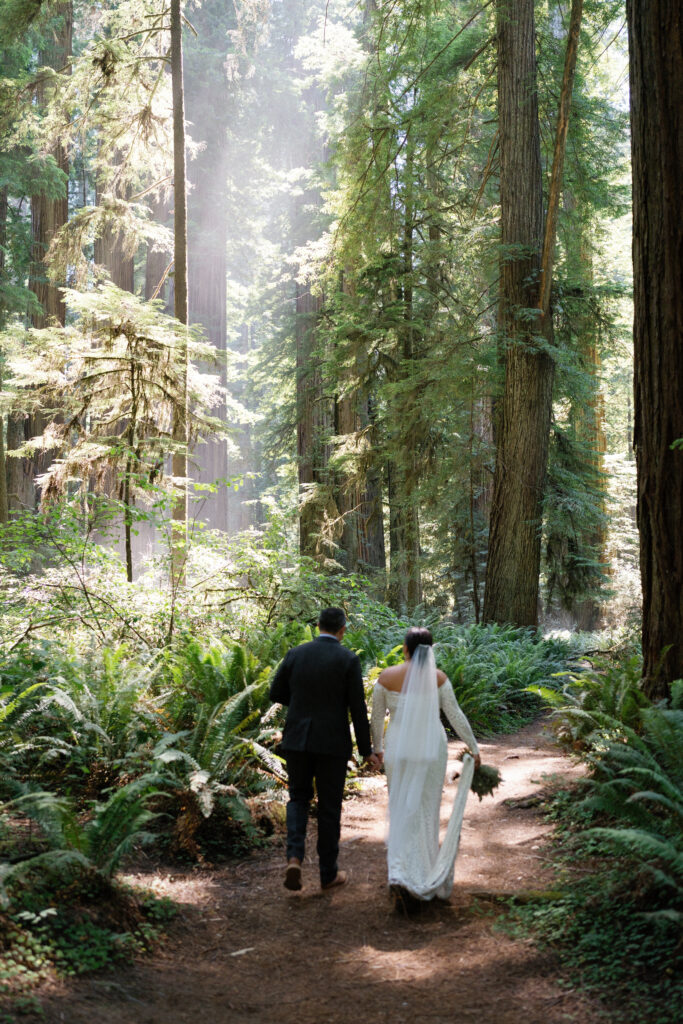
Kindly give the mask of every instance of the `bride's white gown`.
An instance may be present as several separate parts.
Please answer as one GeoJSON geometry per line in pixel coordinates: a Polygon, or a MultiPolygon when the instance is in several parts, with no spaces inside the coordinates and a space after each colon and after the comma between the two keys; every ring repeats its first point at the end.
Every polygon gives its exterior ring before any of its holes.
{"type": "MultiPolygon", "coordinates": [[[[439,846],[440,809],[447,761],[447,739],[443,727],[439,725],[438,747],[428,765],[418,806],[408,828],[403,828],[399,843],[391,842],[391,818],[389,822],[388,863],[388,881],[390,885],[400,885],[421,900],[448,899],[453,887],[454,863],[457,855],[464,812],[474,771],[474,760],[466,754],[454,803],[443,843],[439,846]]],[[[402,694],[387,689],[378,682],[374,687],[371,718],[373,748],[376,753],[384,750],[384,760],[389,791],[395,764],[391,740],[399,734],[402,706],[402,694]],[[391,721],[384,736],[384,727],[387,710],[391,721]]],[[[474,755],[478,754],[478,746],[468,721],[457,703],[450,680],[438,688],[439,707],[445,714],[452,727],[474,755]]]]}

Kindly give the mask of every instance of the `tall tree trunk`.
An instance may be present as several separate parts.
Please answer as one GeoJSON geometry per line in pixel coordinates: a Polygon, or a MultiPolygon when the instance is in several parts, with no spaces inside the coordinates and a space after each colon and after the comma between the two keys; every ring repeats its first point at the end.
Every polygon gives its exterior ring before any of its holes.
{"type": "MultiPolygon", "coordinates": [[[[226,386],[227,304],[227,270],[226,261],[227,227],[224,204],[218,204],[211,218],[200,217],[190,222],[189,279],[191,300],[189,309],[190,323],[203,325],[206,338],[215,348],[220,361],[218,367],[209,367],[212,373],[218,372],[221,384],[226,386]]],[[[209,484],[228,478],[228,452],[226,440],[208,439],[194,450],[192,476],[200,482],[209,484]]],[[[202,506],[201,519],[213,528],[228,532],[228,508],[233,494],[224,485],[214,494],[208,494],[202,506]]],[[[190,213],[193,201],[201,202],[197,189],[189,197],[190,213]]],[[[225,406],[220,406],[214,413],[225,422],[225,406]]]]}
{"type": "Polygon", "coordinates": [[[300,515],[300,553],[314,558],[324,565],[334,557],[341,530],[329,469],[330,439],[333,429],[333,401],[324,394],[320,354],[317,350],[316,328],[323,305],[323,297],[312,294],[308,285],[297,285],[296,302],[297,380],[297,438],[299,483],[301,500],[300,515]]]}
{"type": "MultiPolygon", "coordinates": [[[[484,611],[484,620],[526,626],[537,625],[543,491],[546,478],[554,364],[537,337],[542,326],[549,337],[552,321],[547,307],[539,310],[542,323],[530,318],[529,310],[540,305],[539,282],[543,237],[542,182],[536,80],[534,0],[499,0],[497,11],[501,228],[502,255],[499,322],[505,345],[505,384],[502,402],[492,504],[484,611]]],[[[547,273],[551,274],[555,237],[550,228],[552,213],[549,209],[547,273]]],[[[557,135],[564,131],[561,106],[557,135]]]]}
{"type": "MultiPolygon", "coordinates": [[[[42,311],[32,316],[33,327],[42,328],[51,322],[64,325],[66,313],[65,304],[59,286],[49,280],[45,258],[50,244],[58,231],[68,221],[68,190],[65,185],[64,195],[56,199],[40,194],[31,197],[32,262],[30,270],[29,285],[42,307],[42,311]]],[[[41,454],[30,458],[9,458],[6,473],[9,510],[35,509],[38,497],[34,478],[47,470],[51,460],[48,454],[41,454]]],[[[65,69],[72,51],[73,12],[71,0],[57,4],[54,10],[54,19],[48,31],[52,32],[49,44],[38,53],[40,66],[49,67],[59,72],[65,69]]],[[[9,451],[15,450],[31,438],[42,433],[46,425],[45,418],[38,413],[33,415],[9,414],[7,446],[9,451]]],[[[68,154],[60,143],[51,152],[57,166],[68,178],[69,170],[68,154]]],[[[36,102],[39,107],[45,103],[49,80],[40,76],[36,88],[36,102]]]]}
{"type": "MultiPolygon", "coordinates": [[[[228,132],[235,117],[237,85],[230,84],[225,69],[228,34],[236,25],[233,8],[222,0],[205,0],[191,16],[198,38],[187,37],[185,49],[186,108],[193,141],[202,146],[189,167],[191,187],[188,196],[188,259],[190,302],[189,311],[190,323],[202,325],[206,338],[215,348],[220,361],[218,370],[222,385],[226,385],[227,311],[227,248],[229,239],[227,174],[230,158],[228,132]]],[[[209,484],[228,478],[228,446],[224,439],[209,439],[193,450],[192,473],[200,482],[209,484]]],[[[229,511],[238,518],[242,493],[237,494],[223,485],[215,494],[207,493],[200,512],[201,518],[211,527],[229,531],[229,511]]],[[[226,409],[222,404],[213,413],[225,421],[226,409]]]]}
{"type": "Polygon", "coordinates": [[[578,50],[578,46],[584,0],[572,0],[572,4],[559,106],[545,226],[541,262],[539,296],[539,308],[544,319],[549,316],[553,266],[557,232],[557,224],[563,179],[563,172],[571,102],[578,50]]]}
{"type": "MultiPolygon", "coordinates": [[[[235,425],[234,442],[237,450],[227,454],[227,475],[229,479],[242,478],[235,500],[231,501],[229,496],[226,504],[227,516],[227,530],[230,536],[243,531],[260,523],[262,512],[257,497],[257,489],[254,478],[258,462],[258,452],[251,425],[242,423],[235,425]]],[[[252,327],[246,323],[241,326],[238,344],[238,353],[243,359],[247,358],[252,346],[252,327]]],[[[245,389],[243,381],[239,381],[233,388],[233,395],[242,403],[245,389]]]]}
{"type": "MultiPolygon", "coordinates": [[[[420,560],[419,513],[417,502],[419,436],[421,425],[421,411],[410,398],[408,405],[398,411],[397,422],[389,458],[388,494],[390,509],[390,571],[389,594],[394,606],[401,611],[412,610],[423,601],[420,560]]],[[[413,181],[414,171],[414,144],[410,136],[406,142],[406,151],[402,252],[402,283],[403,313],[399,337],[400,377],[404,379],[411,377],[419,357],[420,339],[417,334],[414,322],[413,299],[413,247],[414,213],[413,181]]]]}
{"type": "MultiPolygon", "coordinates": [[[[355,472],[338,474],[336,493],[336,503],[343,524],[340,545],[343,550],[345,567],[352,572],[371,572],[385,569],[384,533],[383,524],[381,478],[373,451],[366,455],[360,453],[357,457],[360,466],[355,472]]],[[[336,402],[336,434],[350,439],[352,444],[363,433],[373,435],[368,401],[357,391],[336,402]]],[[[380,589],[385,590],[382,582],[380,589]]]]}
{"type": "MultiPolygon", "coordinates": [[[[335,401],[335,433],[345,439],[343,443],[357,449],[362,437],[366,438],[364,451],[356,451],[352,468],[348,470],[344,467],[336,473],[336,503],[343,524],[340,543],[342,551],[341,559],[347,571],[375,573],[378,569],[383,577],[385,561],[381,471],[377,462],[376,445],[367,438],[377,439],[371,416],[371,400],[366,393],[367,385],[352,389],[335,401]]],[[[365,358],[365,338],[349,339],[358,352],[354,374],[358,378],[369,378],[368,368],[362,365],[365,358]]],[[[351,298],[354,294],[353,272],[344,272],[341,290],[351,298]]],[[[384,593],[385,582],[377,580],[378,595],[384,593]]]]}
{"type": "MultiPolygon", "coordinates": [[[[49,280],[45,258],[50,244],[58,231],[68,220],[68,190],[65,184],[64,195],[56,199],[41,194],[31,197],[32,260],[29,285],[42,307],[42,311],[32,316],[33,327],[42,328],[51,323],[65,324],[66,310],[62,294],[58,286],[49,280]]],[[[39,497],[35,485],[35,477],[46,471],[51,461],[49,455],[43,454],[28,458],[11,458],[8,464],[8,504],[11,509],[34,509],[39,497]]],[[[72,51],[73,12],[71,0],[55,7],[51,41],[39,54],[39,64],[61,72],[65,68],[72,51]]],[[[15,449],[29,439],[43,432],[47,420],[39,413],[29,415],[11,414],[8,426],[8,449],[15,449]]],[[[51,152],[57,166],[68,178],[69,170],[68,154],[60,143],[51,152]]],[[[37,84],[36,101],[39,106],[44,105],[46,97],[46,80],[40,77],[37,84]]]]}
{"type": "MultiPolygon", "coordinates": [[[[31,202],[32,236],[32,264],[29,284],[42,307],[42,313],[33,316],[33,326],[41,328],[52,321],[64,325],[66,312],[64,300],[59,287],[50,281],[44,260],[50,244],[58,231],[68,221],[68,190],[65,186],[64,196],[55,199],[42,195],[33,196],[31,202]]],[[[39,54],[40,65],[59,71],[65,70],[72,51],[73,13],[71,0],[57,4],[54,11],[54,21],[50,30],[52,34],[50,42],[39,54]]],[[[58,167],[69,178],[69,158],[64,147],[59,142],[51,153],[58,167]]],[[[48,80],[41,76],[37,81],[36,100],[39,107],[45,103],[48,80]]]]}
{"type": "Polygon", "coordinates": [[[4,417],[0,415],[0,524],[6,524],[8,521],[8,499],[6,469],[5,440],[4,437],[5,432],[4,417]]]}
{"type": "MultiPolygon", "coordinates": [[[[587,454],[588,464],[586,468],[588,483],[598,502],[598,518],[595,526],[578,532],[579,549],[583,558],[599,565],[603,573],[607,572],[606,535],[607,500],[604,458],[606,450],[605,415],[604,399],[600,391],[601,362],[598,327],[593,309],[584,301],[583,311],[577,319],[579,355],[582,367],[590,380],[590,390],[587,400],[580,403],[573,411],[577,440],[587,454]]],[[[575,602],[572,610],[578,630],[592,631],[600,627],[601,605],[592,596],[575,602]]],[[[588,291],[592,291],[594,283],[592,255],[583,235],[579,255],[579,271],[588,291]]]]}
{"type": "Polygon", "coordinates": [[[683,194],[680,177],[683,160],[683,43],[680,0],[627,0],[630,56],[630,91],[632,140],[634,239],[633,243],[634,277],[635,436],[638,484],[638,518],[643,599],[643,688],[654,699],[669,696],[671,681],[683,677],[683,545],[680,538],[683,519],[683,449],[670,447],[683,437],[683,291],[680,278],[683,247],[683,194]]]}
{"type": "MultiPolygon", "coordinates": [[[[170,11],[173,124],[174,208],[174,316],[183,324],[188,325],[188,280],[185,124],[183,74],[182,23],[181,0],[171,0],[170,11]]],[[[174,533],[172,548],[173,575],[178,583],[184,581],[187,544],[188,497],[187,484],[187,449],[188,435],[187,412],[187,348],[185,348],[185,369],[184,374],[185,408],[177,410],[174,420],[173,437],[179,449],[172,457],[172,474],[179,482],[176,486],[172,514],[174,533]]]]}
{"type": "MultiPolygon", "coordinates": [[[[6,524],[8,520],[7,471],[4,434],[5,430],[4,416],[0,416],[0,524],[6,524]]],[[[0,286],[5,285],[5,253],[7,230],[8,200],[8,187],[5,185],[0,187],[0,286]]],[[[4,354],[0,349],[0,390],[2,386],[2,375],[4,360],[4,354]]],[[[0,329],[5,327],[6,313],[5,309],[0,309],[0,329]]]]}

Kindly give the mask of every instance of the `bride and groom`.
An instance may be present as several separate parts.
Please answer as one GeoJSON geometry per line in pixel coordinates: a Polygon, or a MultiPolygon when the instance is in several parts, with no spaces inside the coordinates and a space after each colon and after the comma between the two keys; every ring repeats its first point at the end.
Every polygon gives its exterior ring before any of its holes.
{"type": "Polygon", "coordinates": [[[389,826],[387,842],[388,882],[392,891],[421,900],[446,899],[450,895],[466,800],[479,756],[477,742],[444,673],[436,668],[430,630],[413,626],[404,637],[404,663],[383,670],[373,691],[371,729],[369,724],[359,657],[341,645],[346,626],[345,612],[338,608],[327,608],[320,613],[317,639],[289,650],[278,669],[270,687],[271,700],[289,706],[280,749],[287,764],[289,796],[286,813],[287,835],[287,863],[284,884],[289,890],[300,891],[309,808],[315,788],[317,796],[318,840],[317,845],[321,888],[326,891],[345,884],[348,875],[337,866],[343,793],[347,766],[352,750],[349,714],[353,724],[357,746],[365,764],[375,768],[385,766],[389,792],[389,826]],[[439,844],[440,807],[447,760],[447,739],[439,716],[442,711],[468,748],[444,840],[439,844]],[[390,718],[385,738],[386,712],[390,718]]]}

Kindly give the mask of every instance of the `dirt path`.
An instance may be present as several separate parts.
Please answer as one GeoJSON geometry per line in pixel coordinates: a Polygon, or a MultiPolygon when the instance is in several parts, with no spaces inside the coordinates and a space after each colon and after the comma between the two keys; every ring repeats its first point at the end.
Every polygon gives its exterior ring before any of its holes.
{"type": "Polygon", "coordinates": [[[526,941],[514,940],[493,929],[493,917],[473,894],[480,890],[511,893],[552,883],[553,874],[544,844],[550,831],[535,806],[515,807],[508,804],[539,792],[544,774],[572,775],[576,771],[537,724],[509,737],[482,744],[483,760],[499,766],[505,781],[495,796],[480,802],[470,794],[451,904],[407,920],[393,913],[386,893],[383,836],[386,802],[383,778],[370,780],[362,793],[345,802],[340,865],[351,873],[348,886],[323,895],[317,887],[316,864],[306,861],[304,893],[288,894],[282,886],[283,852],[261,852],[239,864],[211,871],[132,877],[179,901],[181,910],[161,951],[128,969],[62,985],[42,994],[47,1024],[257,1024],[274,1021],[284,1024],[453,1024],[567,1024],[595,1024],[606,1019],[598,1003],[557,983],[558,967],[526,941]]]}

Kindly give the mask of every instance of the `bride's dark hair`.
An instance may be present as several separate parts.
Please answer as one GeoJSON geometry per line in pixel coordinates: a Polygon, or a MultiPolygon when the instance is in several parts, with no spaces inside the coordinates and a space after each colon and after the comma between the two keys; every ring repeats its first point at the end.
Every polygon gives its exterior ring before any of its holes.
{"type": "Polygon", "coordinates": [[[433,646],[433,638],[430,630],[425,627],[410,627],[407,631],[404,638],[404,643],[408,651],[411,659],[417,647],[421,645],[433,646]]]}

